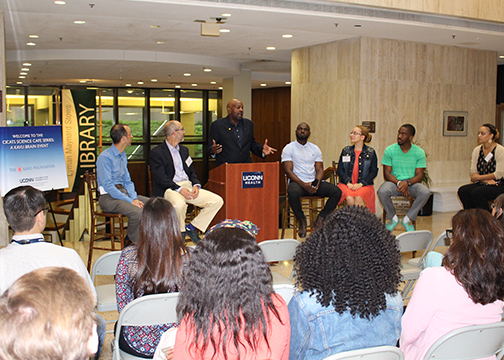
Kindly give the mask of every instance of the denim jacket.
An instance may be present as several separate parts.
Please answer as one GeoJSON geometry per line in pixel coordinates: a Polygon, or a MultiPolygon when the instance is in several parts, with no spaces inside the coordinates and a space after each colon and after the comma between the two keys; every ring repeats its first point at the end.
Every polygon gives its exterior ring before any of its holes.
{"type": "MultiPolygon", "coordinates": [[[[374,185],[373,179],[378,175],[377,157],[373,148],[366,145],[364,145],[359,158],[359,172],[358,183],[361,183],[363,186],[374,185]]],[[[355,156],[354,145],[350,146],[346,146],[342,151],[339,159],[337,173],[340,179],[340,182],[346,185],[351,182],[353,169],[355,160],[355,156]],[[343,160],[343,156],[350,156],[350,161],[344,162],[343,160]]]]}
{"type": "Polygon", "coordinates": [[[370,347],[387,345],[395,346],[400,336],[401,328],[401,319],[403,306],[400,294],[393,296],[386,294],[387,307],[385,311],[380,312],[378,316],[369,320],[361,318],[357,315],[353,317],[348,310],[340,315],[335,310],[333,306],[325,307],[318,303],[315,295],[310,297],[310,293],[297,291],[288,306],[290,316],[291,330],[290,351],[289,360],[319,360],[336,353],[370,347]]]}

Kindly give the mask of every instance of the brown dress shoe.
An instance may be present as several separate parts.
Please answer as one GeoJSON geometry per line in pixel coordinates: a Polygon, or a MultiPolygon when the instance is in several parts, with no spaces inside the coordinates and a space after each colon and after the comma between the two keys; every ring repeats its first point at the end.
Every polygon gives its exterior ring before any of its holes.
{"type": "Polygon", "coordinates": [[[322,216],[319,215],[316,220],[314,224],[314,229],[316,230],[323,227],[325,220],[322,216]]]}
{"type": "Polygon", "coordinates": [[[299,219],[299,223],[298,236],[301,238],[305,238],[307,234],[307,223],[306,218],[301,218],[303,219],[299,219]]]}

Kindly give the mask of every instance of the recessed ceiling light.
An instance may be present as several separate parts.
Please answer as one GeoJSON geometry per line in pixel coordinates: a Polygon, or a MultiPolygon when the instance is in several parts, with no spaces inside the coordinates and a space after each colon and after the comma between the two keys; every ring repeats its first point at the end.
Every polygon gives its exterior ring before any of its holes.
{"type": "Polygon", "coordinates": [[[209,68],[204,68],[203,71],[206,72],[210,72],[213,71],[209,68]]]}
{"type": "Polygon", "coordinates": [[[29,63],[24,63],[21,65],[26,66],[30,66],[33,64],[29,63]]]}
{"type": "Polygon", "coordinates": [[[149,27],[154,28],[160,28],[160,25],[152,25],[149,27]]]}
{"type": "Polygon", "coordinates": [[[20,79],[24,79],[27,77],[25,76],[19,76],[20,79]]]}
{"type": "Polygon", "coordinates": [[[27,68],[22,68],[21,71],[28,71],[31,69],[27,68]]]}
{"type": "Polygon", "coordinates": [[[164,41],[157,41],[156,44],[164,44],[164,41]]]}
{"type": "Polygon", "coordinates": [[[276,48],[272,46],[270,46],[265,48],[268,50],[275,50],[276,48]]]}
{"type": "Polygon", "coordinates": [[[499,57],[500,59],[504,59],[504,55],[500,55],[499,57]]]}
{"type": "Polygon", "coordinates": [[[175,88],[181,88],[181,86],[180,85],[176,85],[175,88]]]}
{"type": "Polygon", "coordinates": [[[64,5],[65,3],[65,1],[60,1],[56,0],[58,1],[54,1],[54,3],[60,5],[64,5]]]}
{"type": "Polygon", "coordinates": [[[231,31],[228,29],[220,29],[219,31],[222,33],[228,33],[231,31]]]}
{"type": "Polygon", "coordinates": [[[159,80],[155,79],[151,79],[151,82],[156,82],[159,80]]]}
{"type": "Polygon", "coordinates": [[[191,76],[191,74],[189,73],[184,73],[183,75],[187,77],[191,76]]]}
{"type": "Polygon", "coordinates": [[[85,24],[85,21],[81,20],[78,20],[74,21],[74,24],[85,24]]]}
{"type": "Polygon", "coordinates": [[[224,89],[223,88],[222,86],[217,88],[220,90],[224,89]]]}
{"type": "Polygon", "coordinates": [[[131,87],[132,85],[128,83],[129,84],[125,84],[126,87],[131,87]]]}
{"type": "Polygon", "coordinates": [[[294,36],[291,34],[283,34],[282,37],[285,38],[291,38],[294,36]]]}
{"type": "Polygon", "coordinates": [[[225,17],[229,17],[232,15],[229,13],[223,13],[222,16],[225,17]]]}
{"type": "Polygon", "coordinates": [[[80,80],[79,83],[86,83],[86,80],[80,80]]]}
{"type": "Polygon", "coordinates": [[[37,35],[29,35],[29,38],[34,38],[35,39],[40,37],[37,35]]]}
{"type": "Polygon", "coordinates": [[[199,85],[194,83],[192,84],[190,85],[192,86],[197,86],[199,85]]]}
{"type": "Polygon", "coordinates": [[[27,75],[27,73],[25,72],[20,72],[20,75],[27,75]]]}
{"type": "Polygon", "coordinates": [[[142,85],[145,83],[142,81],[138,81],[137,83],[138,85],[142,85]]]}
{"type": "Polygon", "coordinates": [[[23,82],[21,81],[19,81],[15,83],[19,84],[23,84],[23,82]]]}
{"type": "Polygon", "coordinates": [[[213,85],[217,83],[215,81],[211,81],[213,82],[210,82],[210,84],[214,84],[213,85]]]}
{"type": "Polygon", "coordinates": [[[259,85],[263,87],[267,86],[267,84],[263,83],[259,85]]]}
{"type": "Polygon", "coordinates": [[[36,44],[32,42],[29,42],[25,45],[31,46],[35,46],[36,44]]]}
{"type": "Polygon", "coordinates": [[[132,92],[133,94],[133,90],[127,90],[127,93],[131,94],[132,92]]]}
{"type": "Polygon", "coordinates": [[[287,85],[291,85],[291,82],[290,81],[286,81],[285,84],[287,85]]]}

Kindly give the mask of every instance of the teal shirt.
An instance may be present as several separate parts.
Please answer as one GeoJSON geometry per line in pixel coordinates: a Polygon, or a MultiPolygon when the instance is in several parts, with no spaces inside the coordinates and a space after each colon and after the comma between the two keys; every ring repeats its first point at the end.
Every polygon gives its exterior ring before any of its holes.
{"type": "Polygon", "coordinates": [[[412,144],[410,150],[406,153],[403,152],[400,146],[396,143],[389,146],[385,149],[384,155],[382,161],[382,165],[391,166],[392,168],[392,175],[396,177],[399,180],[412,179],[415,175],[415,168],[426,168],[426,156],[424,150],[419,147],[419,146],[412,144]]]}

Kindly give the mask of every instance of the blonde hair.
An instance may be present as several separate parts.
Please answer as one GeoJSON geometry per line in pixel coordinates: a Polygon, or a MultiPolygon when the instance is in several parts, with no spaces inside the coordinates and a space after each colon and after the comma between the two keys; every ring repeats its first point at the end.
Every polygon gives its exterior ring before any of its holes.
{"type": "Polygon", "coordinates": [[[371,142],[372,138],[372,136],[370,133],[368,128],[362,125],[357,125],[356,127],[360,129],[362,134],[363,135],[365,136],[364,143],[368,143],[371,142]]]}
{"type": "Polygon", "coordinates": [[[95,303],[95,298],[89,286],[82,277],[69,268],[57,267],[48,267],[35,270],[19,278],[0,298],[0,360],[26,360],[30,359],[47,360],[75,360],[88,359],[91,355],[88,349],[88,340],[93,331],[93,324],[97,323],[94,309],[95,303]]]}

